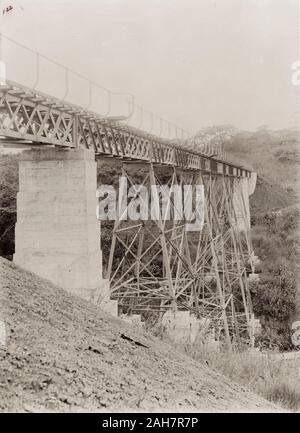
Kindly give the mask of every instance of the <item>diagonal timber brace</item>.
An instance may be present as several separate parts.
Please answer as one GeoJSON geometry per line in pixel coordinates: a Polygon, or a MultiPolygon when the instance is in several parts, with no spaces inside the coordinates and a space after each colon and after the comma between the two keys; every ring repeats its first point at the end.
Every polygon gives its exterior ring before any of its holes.
{"type": "MultiPolygon", "coordinates": [[[[187,221],[185,217],[175,220],[169,219],[167,214],[159,211],[163,193],[152,194],[153,205],[156,210],[156,220],[125,221],[121,219],[115,221],[107,275],[110,281],[112,298],[117,299],[124,312],[155,312],[161,317],[165,311],[189,311],[201,319],[208,319],[226,344],[230,347],[238,345],[242,341],[247,341],[253,344],[253,335],[251,326],[252,308],[247,276],[251,269],[252,252],[246,222],[245,229],[241,232],[233,197],[239,191],[240,185],[238,181],[228,176],[204,174],[200,172],[191,172],[175,168],[163,169],[151,164],[138,171],[143,186],[155,191],[162,183],[170,186],[203,185],[205,190],[204,223],[201,231],[187,232],[187,221]]],[[[123,163],[122,175],[131,183],[134,175],[134,164],[123,163]]],[[[173,205],[178,206],[178,202],[170,193],[166,209],[173,205]]]]}

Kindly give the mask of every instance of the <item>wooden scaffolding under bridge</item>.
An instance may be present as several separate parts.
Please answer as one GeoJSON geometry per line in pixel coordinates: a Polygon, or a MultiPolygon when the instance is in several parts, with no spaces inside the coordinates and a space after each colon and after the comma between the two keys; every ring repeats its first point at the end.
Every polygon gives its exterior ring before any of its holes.
{"type": "MultiPolygon", "coordinates": [[[[239,178],[218,174],[187,170],[174,167],[164,167],[151,164],[122,163],[122,176],[139,197],[139,188],[135,186],[134,171],[138,170],[139,184],[147,188],[152,201],[147,219],[131,220],[124,220],[121,215],[115,220],[107,272],[111,287],[111,298],[119,300],[119,305],[127,312],[143,313],[148,311],[155,312],[160,317],[167,311],[189,311],[200,319],[208,319],[224,341],[229,347],[236,346],[246,341],[253,345],[252,314],[252,307],[247,275],[252,271],[252,248],[247,223],[241,232],[234,204],[234,195],[242,195],[239,178]],[[198,185],[202,185],[204,190],[203,225],[201,230],[187,231],[188,220],[182,211],[182,202],[173,194],[165,194],[162,185],[166,185],[173,191],[175,185],[183,191],[185,186],[190,185],[194,188],[198,185]],[[162,199],[166,207],[162,210],[162,199]]],[[[123,218],[130,205],[126,197],[123,218]]],[[[120,192],[120,200],[124,203],[125,190],[120,192]]]]}

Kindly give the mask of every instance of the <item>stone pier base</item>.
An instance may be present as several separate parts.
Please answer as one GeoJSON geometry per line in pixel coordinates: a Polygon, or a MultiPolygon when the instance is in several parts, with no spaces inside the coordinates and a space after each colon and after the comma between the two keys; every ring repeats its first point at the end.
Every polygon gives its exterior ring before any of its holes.
{"type": "Polygon", "coordinates": [[[197,319],[194,314],[192,314],[188,311],[179,311],[173,312],[168,310],[164,315],[162,319],[162,324],[165,330],[165,332],[169,337],[172,340],[178,343],[187,344],[194,344],[199,338],[205,340],[206,344],[214,348],[217,348],[218,343],[215,341],[213,333],[207,333],[206,331],[210,322],[209,323],[209,319],[197,319]]]}
{"type": "Polygon", "coordinates": [[[14,262],[26,269],[35,273],[72,293],[90,301],[96,302],[99,297],[109,300],[109,293],[108,282],[102,279],[102,258],[100,246],[100,224],[96,216],[96,165],[93,152],[84,149],[66,150],[53,148],[24,151],[19,164],[19,191],[17,197],[17,221],[15,235],[15,249],[14,262]]]}

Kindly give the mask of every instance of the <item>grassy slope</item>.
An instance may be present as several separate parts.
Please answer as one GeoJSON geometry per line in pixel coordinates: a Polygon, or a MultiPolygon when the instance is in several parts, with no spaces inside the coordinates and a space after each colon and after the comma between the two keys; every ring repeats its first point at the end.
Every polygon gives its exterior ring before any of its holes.
{"type": "Polygon", "coordinates": [[[101,311],[97,307],[58,288],[33,274],[26,272],[7,260],[0,258],[0,316],[5,322],[8,336],[7,347],[0,347],[0,411],[73,411],[130,410],[215,411],[239,410],[244,411],[277,410],[273,405],[202,364],[177,351],[174,347],[101,311]],[[130,340],[122,338],[122,334],[126,335],[130,340]],[[139,342],[147,347],[139,345],[134,342],[139,342]]]}

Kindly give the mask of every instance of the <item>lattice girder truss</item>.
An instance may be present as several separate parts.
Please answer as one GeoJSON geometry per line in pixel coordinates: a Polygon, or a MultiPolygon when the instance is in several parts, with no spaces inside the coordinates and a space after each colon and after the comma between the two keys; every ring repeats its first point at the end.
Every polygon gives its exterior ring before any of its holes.
{"type": "Polygon", "coordinates": [[[180,140],[175,141],[154,135],[128,125],[125,121],[118,120],[92,112],[77,106],[14,83],[8,81],[5,85],[0,85],[0,137],[7,141],[24,142],[28,145],[43,145],[58,146],[70,149],[79,146],[93,150],[96,156],[103,157],[103,156],[119,158],[125,160],[142,161],[146,163],[162,164],[187,170],[202,170],[215,174],[222,174],[235,177],[251,178],[251,172],[242,167],[236,166],[228,162],[208,157],[203,154],[186,148],[185,142],[180,140]]]}

